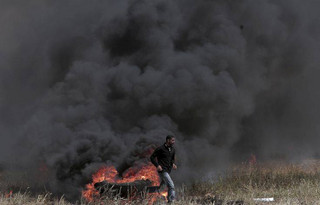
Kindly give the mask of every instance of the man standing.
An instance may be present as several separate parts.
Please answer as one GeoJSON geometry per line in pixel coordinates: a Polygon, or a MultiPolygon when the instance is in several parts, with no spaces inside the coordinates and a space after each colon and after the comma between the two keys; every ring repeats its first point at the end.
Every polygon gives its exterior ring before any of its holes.
{"type": "Polygon", "coordinates": [[[153,153],[150,158],[152,163],[156,166],[158,172],[161,179],[161,183],[160,187],[164,182],[168,188],[168,203],[172,202],[175,198],[174,184],[169,174],[170,174],[172,168],[177,170],[177,166],[175,164],[175,150],[173,146],[175,142],[175,140],[174,136],[170,135],[169,134],[166,138],[166,142],[161,146],[155,149],[153,153]]]}

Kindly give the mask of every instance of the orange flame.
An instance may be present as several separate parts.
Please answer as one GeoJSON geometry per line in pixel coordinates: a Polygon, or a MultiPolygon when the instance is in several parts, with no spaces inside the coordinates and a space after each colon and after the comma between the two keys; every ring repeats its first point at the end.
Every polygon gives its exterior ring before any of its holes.
{"type": "Polygon", "coordinates": [[[166,200],[168,194],[167,191],[164,191],[160,193],[162,197],[163,196],[166,200]]]}
{"type": "MultiPolygon", "coordinates": [[[[92,202],[95,197],[99,197],[99,191],[95,189],[94,184],[100,182],[106,181],[110,183],[128,183],[133,182],[137,180],[149,180],[152,182],[152,186],[160,186],[160,179],[158,175],[155,167],[150,163],[147,164],[143,166],[130,168],[124,173],[122,178],[119,177],[117,171],[114,166],[108,166],[100,168],[97,172],[92,175],[92,183],[86,184],[86,190],[82,191],[82,195],[87,201],[92,202]]],[[[155,193],[149,194],[152,196],[150,202],[151,204],[156,200],[158,196],[166,196],[166,191],[159,193],[155,193]]]]}
{"type": "Polygon", "coordinates": [[[163,197],[165,201],[167,199],[167,195],[168,195],[167,191],[163,191],[159,193],[149,193],[150,196],[151,194],[150,200],[148,204],[151,205],[156,201],[158,197],[163,197]]]}

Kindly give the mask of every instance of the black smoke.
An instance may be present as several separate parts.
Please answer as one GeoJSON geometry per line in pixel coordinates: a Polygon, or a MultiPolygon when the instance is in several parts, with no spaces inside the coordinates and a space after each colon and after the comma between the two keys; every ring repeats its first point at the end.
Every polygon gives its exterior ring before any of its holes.
{"type": "Polygon", "coordinates": [[[320,25],[318,7],[320,2],[292,0],[210,0],[125,0],[121,1],[111,0],[28,1],[2,0],[0,10],[0,96],[1,160],[4,164],[17,163],[21,169],[35,173],[41,163],[46,164],[51,172],[47,187],[55,193],[65,194],[70,198],[77,198],[93,172],[105,163],[115,165],[122,171],[138,162],[145,160],[141,155],[152,147],[162,144],[167,133],[175,135],[177,140],[179,175],[176,180],[185,182],[201,176],[213,175],[231,162],[245,160],[252,152],[262,159],[279,158],[292,159],[318,156],[320,111],[319,107],[320,97],[318,93],[320,25]]]}

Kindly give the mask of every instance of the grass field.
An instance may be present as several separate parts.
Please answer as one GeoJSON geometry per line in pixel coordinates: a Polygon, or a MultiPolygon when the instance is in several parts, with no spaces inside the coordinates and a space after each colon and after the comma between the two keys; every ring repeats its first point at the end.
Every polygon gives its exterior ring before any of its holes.
{"type": "MultiPolygon", "coordinates": [[[[196,182],[190,185],[177,187],[177,195],[178,199],[174,204],[215,204],[212,202],[231,205],[234,202],[246,204],[303,204],[307,205],[316,204],[320,204],[320,162],[313,160],[307,160],[298,164],[292,164],[277,162],[272,162],[261,164],[245,164],[234,166],[222,176],[217,178],[214,182],[196,182]],[[254,198],[261,198],[265,198],[274,197],[275,202],[260,202],[254,201],[254,198]]],[[[10,184],[6,183],[0,183],[2,192],[0,198],[0,204],[33,204],[46,205],[57,204],[66,205],[73,204],[62,198],[57,198],[48,193],[36,195],[30,191],[21,191],[10,193],[10,184]]],[[[134,201],[130,201],[116,197],[109,197],[105,196],[94,202],[89,203],[82,199],[77,202],[77,204],[91,204],[95,205],[102,204],[150,204],[147,199],[142,199],[134,201]]],[[[164,199],[159,199],[153,204],[165,204],[164,199]]]]}

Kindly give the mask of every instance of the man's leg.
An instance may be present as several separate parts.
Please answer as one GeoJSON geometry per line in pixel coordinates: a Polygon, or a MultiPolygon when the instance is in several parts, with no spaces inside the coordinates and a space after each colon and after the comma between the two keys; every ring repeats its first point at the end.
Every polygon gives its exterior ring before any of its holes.
{"type": "Polygon", "coordinates": [[[162,187],[162,186],[166,184],[162,178],[161,174],[159,172],[159,175],[161,182],[158,188],[158,193],[160,193],[160,191],[162,187]]]}
{"type": "Polygon", "coordinates": [[[162,181],[164,181],[168,188],[168,202],[172,202],[175,198],[175,195],[174,184],[170,176],[167,172],[163,172],[160,174],[161,176],[162,181]]]}

